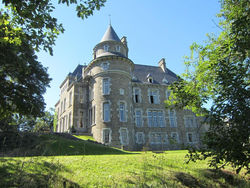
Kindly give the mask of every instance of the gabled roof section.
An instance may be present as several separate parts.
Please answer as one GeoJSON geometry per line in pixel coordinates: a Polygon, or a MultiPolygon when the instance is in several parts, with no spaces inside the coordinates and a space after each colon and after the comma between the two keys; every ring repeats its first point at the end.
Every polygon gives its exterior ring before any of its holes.
{"type": "Polygon", "coordinates": [[[107,29],[100,42],[109,41],[116,41],[120,42],[120,40],[118,36],[111,25],[109,25],[109,27],[107,29]]]}
{"type": "Polygon", "coordinates": [[[137,78],[137,80],[134,79],[133,82],[145,83],[148,82],[147,79],[149,74],[153,79],[153,84],[166,84],[166,80],[164,83],[164,77],[168,82],[169,83],[173,83],[171,82],[177,81],[178,78],[177,75],[168,69],[167,70],[165,73],[160,67],[156,66],[151,66],[135,64],[133,74],[133,76],[137,78]]]}
{"type": "Polygon", "coordinates": [[[82,74],[82,68],[87,66],[81,65],[79,64],[75,69],[73,72],[74,73],[69,73],[70,76],[73,76],[77,78],[77,79],[81,78],[82,74]]]}

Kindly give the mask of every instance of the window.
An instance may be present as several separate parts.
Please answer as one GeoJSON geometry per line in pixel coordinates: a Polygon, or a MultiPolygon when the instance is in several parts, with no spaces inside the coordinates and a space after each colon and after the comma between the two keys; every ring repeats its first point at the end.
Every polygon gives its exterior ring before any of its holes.
{"type": "Polygon", "coordinates": [[[153,126],[153,115],[152,111],[148,111],[148,126],[151,127],[153,126]]]}
{"type": "Polygon", "coordinates": [[[144,134],[143,132],[137,132],[136,135],[136,143],[139,144],[144,144],[145,143],[144,134]]]}
{"type": "Polygon", "coordinates": [[[122,145],[128,145],[128,132],[127,128],[120,128],[119,133],[120,131],[120,141],[122,145]]]}
{"type": "Polygon", "coordinates": [[[119,107],[120,120],[121,122],[125,122],[126,121],[125,116],[125,103],[124,102],[120,102],[119,107]]]}
{"type": "Polygon", "coordinates": [[[93,106],[93,107],[89,109],[89,125],[94,125],[95,123],[95,106],[93,106]]]}
{"type": "Polygon", "coordinates": [[[158,123],[159,127],[164,127],[165,126],[163,113],[164,112],[160,111],[158,113],[158,123]]]}
{"type": "Polygon", "coordinates": [[[178,143],[179,141],[179,137],[177,132],[171,132],[171,139],[173,143],[178,143]]]}
{"type": "Polygon", "coordinates": [[[71,111],[69,114],[69,122],[68,123],[70,129],[71,126],[71,111]]]}
{"type": "Polygon", "coordinates": [[[166,90],[166,99],[168,100],[170,96],[171,92],[170,90],[166,90]]]}
{"type": "Polygon", "coordinates": [[[170,127],[177,127],[176,118],[175,111],[173,110],[169,110],[169,117],[170,127]]]}
{"type": "Polygon", "coordinates": [[[150,143],[153,144],[162,144],[167,143],[167,135],[166,133],[156,132],[152,132],[154,133],[150,133],[150,143]]]}
{"type": "Polygon", "coordinates": [[[151,77],[149,77],[148,80],[149,83],[153,83],[153,78],[151,77]]]}
{"type": "Polygon", "coordinates": [[[68,131],[68,129],[67,125],[68,125],[67,119],[67,115],[64,116],[65,124],[65,125],[64,129],[65,127],[64,131],[68,131]]]}
{"type": "Polygon", "coordinates": [[[120,89],[119,92],[120,90],[120,95],[124,95],[124,89],[120,89]]]}
{"type": "Polygon", "coordinates": [[[93,106],[92,109],[92,125],[95,124],[96,120],[95,119],[95,113],[96,115],[95,110],[95,106],[93,106]]]}
{"type": "Polygon", "coordinates": [[[109,46],[108,45],[104,45],[104,51],[107,52],[109,51],[109,46]]]}
{"type": "Polygon", "coordinates": [[[140,94],[141,92],[139,88],[134,88],[134,98],[133,96],[134,100],[135,103],[140,103],[141,102],[141,98],[140,94]]]}
{"type": "Polygon", "coordinates": [[[103,70],[108,70],[109,68],[109,62],[103,62],[102,65],[101,65],[103,70]]]}
{"type": "Polygon", "coordinates": [[[110,82],[109,78],[104,78],[103,81],[103,95],[108,95],[110,91],[110,82]]]}
{"type": "Polygon", "coordinates": [[[184,119],[185,127],[195,127],[196,125],[195,121],[195,117],[193,116],[185,116],[184,119]]]}
{"type": "Polygon", "coordinates": [[[195,138],[193,133],[189,133],[191,132],[187,133],[187,142],[189,143],[193,143],[195,138]]]}
{"type": "Polygon", "coordinates": [[[69,94],[69,106],[73,105],[72,104],[72,90],[69,94]]]}
{"type": "Polygon", "coordinates": [[[169,83],[167,79],[164,77],[162,81],[164,84],[168,84],[169,83]]]}
{"type": "Polygon", "coordinates": [[[116,45],[116,51],[119,52],[120,52],[120,46],[118,45],[116,45]]]}
{"type": "Polygon", "coordinates": [[[92,101],[94,97],[94,90],[92,86],[90,86],[89,89],[89,101],[92,101]]]}
{"type": "Polygon", "coordinates": [[[151,127],[165,127],[165,123],[164,118],[163,111],[159,110],[149,110],[148,113],[148,126],[151,127]]]}
{"type": "Polygon", "coordinates": [[[80,127],[83,128],[83,111],[80,111],[80,127]]]}
{"type": "Polygon", "coordinates": [[[111,129],[109,128],[104,128],[102,134],[102,140],[104,144],[112,143],[111,142],[111,129]]]}
{"type": "Polygon", "coordinates": [[[103,118],[104,122],[106,122],[110,121],[110,105],[107,101],[106,103],[103,103],[103,118]]]}
{"type": "Polygon", "coordinates": [[[89,111],[89,125],[92,125],[92,108],[90,108],[89,111]]]}
{"type": "Polygon", "coordinates": [[[150,89],[149,92],[149,102],[152,104],[158,104],[159,103],[159,99],[158,101],[159,97],[158,92],[159,94],[158,90],[154,89],[150,89]]]}
{"type": "Polygon", "coordinates": [[[142,127],[142,114],[141,110],[137,110],[135,111],[136,119],[136,126],[138,127],[142,127]]]}
{"type": "Polygon", "coordinates": [[[61,103],[61,115],[63,112],[63,100],[61,103]]]}
{"type": "Polygon", "coordinates": [[[157,111],[153,111],[153,126],[156,127],[158,126],[158,120],[157,122],[158,118],[157,115],[157,111]]]}
{"type": "Polygon", "coordinates": [[[66,108],[66,98],[64,98],[64,103],[63,108],[64,112],[66,108]]]}

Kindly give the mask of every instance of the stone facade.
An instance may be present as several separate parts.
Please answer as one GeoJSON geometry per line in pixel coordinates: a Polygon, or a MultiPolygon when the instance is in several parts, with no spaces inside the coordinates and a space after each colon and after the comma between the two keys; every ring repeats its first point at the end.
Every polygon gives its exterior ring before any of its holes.
{"type": "Polygon", "coordinates": [[[58,116],[58,121],[57,132],[67,132],[90,133],[97,141],[111,146],[120,147],[129,150],[140,150],[146,147],[156,150],[177,149],[181,149],[188,145],[200,146],[200,135],[206,131],[206,127],[201,124],[201,118],[196,117],[193,113],[187,110],[166,109],[164,102],[168,97],[170,91],[167,90],[167,86],[177,79],[176,75],[166,67],[165,59],[161,59],[157,66],[150,66],[134,64],[128,57],[128,49],[126,36],[120,40],[113,28],[109,26],[100,43],[95,46],[93,52],[93,59],[88,66],[78,65],[73,73],[69,73],[59,88],[61,89],[60,99],[55,106],[58,116]]]}

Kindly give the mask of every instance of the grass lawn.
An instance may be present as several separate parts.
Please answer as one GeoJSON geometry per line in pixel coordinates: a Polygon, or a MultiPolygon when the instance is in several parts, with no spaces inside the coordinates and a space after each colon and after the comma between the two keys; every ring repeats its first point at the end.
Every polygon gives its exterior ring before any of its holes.
{"type": "Polygon", "coordinates": [[[56,138],[52,143],[53,138],[47,139],[47,147],[50,151],[54,148],[58,147],[58,143],[54,145],[55,141],[59,139],[62,148],[72,146],[69,150],[65,149],[65,151],[59,150],[55,151],[56,156],[20,157],[0,157],[0,187],[250,187],[249,180],[249,176],[245,177],[233,173],[229,169],[217,172],[208,168],[206,161],[202,161],[195,163],[185,164],[185,156],[188,151],[168,151],[158,154],[150,152],[125,152],[100,145],[90,145],[85,141],[69,140],[62,138],[56,138]],[[66,156],[66,152],[73,153],[71,156],[66,156]],[[79,154],[72,152],[77,149],[79,154]],[[59,151],[63,153],[59,156],[59,151]]]}
{"type": "Polygon", "coordinates": [[[84,135],[73,135],[74,137],[84,140],[88,141],[86,140],[96,141],[92,136],[84,135]]]}

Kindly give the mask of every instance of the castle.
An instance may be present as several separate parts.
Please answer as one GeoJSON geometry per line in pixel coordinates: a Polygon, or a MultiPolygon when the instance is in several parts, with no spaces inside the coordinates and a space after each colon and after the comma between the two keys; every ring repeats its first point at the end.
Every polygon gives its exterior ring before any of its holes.
{"type": "Polygon", "coordinates": [[[201,118],[196,117],[193,113],[187,110],[167,109],[164,100],[168,99],[170,92],[167,88],[168,85],[177,80],[176,74],[169,70],[166,66],[165,59],[161,59],[158,63],[158,66],[151,66],[135,64],[128,57],[128,47],[126,37],[119,38],[110,24],[102,39],[93,49],[93,60],[86,66],[78,65],[72,74],[70,72],[60,86],[60,98],[55,107],[58,117],[57,132],[70,132],[87,133],[92,134],[96,141],[104,144],[129,150],[140,150],[145,146],[155,150],[165,149],[180,149],[184,146],[191,145],[199,146],[201,134],[206,131],[206,127],[201,124],[201,118]]]}

